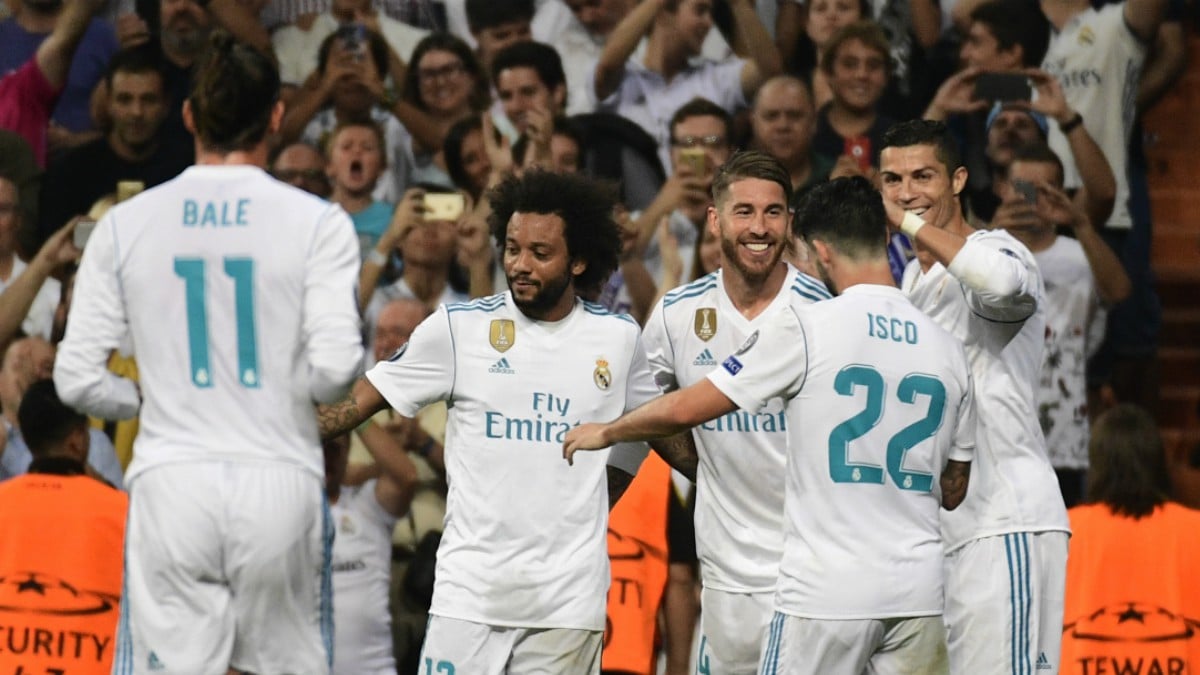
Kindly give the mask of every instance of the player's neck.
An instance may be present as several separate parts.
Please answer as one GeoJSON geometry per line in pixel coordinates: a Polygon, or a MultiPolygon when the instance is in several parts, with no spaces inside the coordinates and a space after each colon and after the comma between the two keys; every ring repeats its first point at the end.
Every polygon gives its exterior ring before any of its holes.
{"type": "Polygon", "coordinates": [[[830,270],[830,275],[839,295],[849,288],[858,285],[874,285],[895,288],[896,284],[889,265],[886,258],[869,260],[860,262],[850,261],[843,258],[837,266],[830,270]]]}
{"type": "Polygon", "coordinates": [[[774,300],[786,279],[788,266],[781,262],[763,279],[750,279],[735,270],[730,266],[726,266],[722,276],[723,284],[727,295],[736,309],[747,319],[753,319],[764,311],[774,300]]]}
{"type": "Polygon", "coordinates": [[[216,150],[205,149],[197,140],[196,145],[196,165],[246,165],[264,168],[267,164],[267,149],[264,142],[248,150],[238,150],[227,153],[216,150]]]}

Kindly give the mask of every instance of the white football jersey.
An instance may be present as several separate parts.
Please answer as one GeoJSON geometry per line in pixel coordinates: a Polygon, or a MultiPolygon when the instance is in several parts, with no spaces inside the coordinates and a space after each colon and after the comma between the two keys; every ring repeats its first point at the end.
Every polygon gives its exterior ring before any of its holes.
{"type": "Polygon", "coordinates": [[[428,403],[445,399],[449,406],[445,440],[445,460],[449,488],[444,533],[438,553],[431,615],[498,626],[603,630],[609,573],[606,540],[607,518],[606,451],[576,455],[574,467],[562,460],[562,444],[567,431],[580,423],[609,421],[659,394],[647,366],[637,324],[627,315],[615,315],[592,303],[578,301],[569,316],[557,322],[538,322],[525,317],[507,293],[443,307],[419,325],[406,346],[368,371],[367,377],[399,414],[411,416],[428,403]]]}
{"type": "Polygon", "coordinates": [[[745,411],[760,411],[774,398],[784,396],[789,421],[785,511],[785,543],[776,590],[776,609],[783,614],[815,619],[852,620],[941,615],[943,604],[942,582],[943,550],[939,524],[941,494],[939,478],[948,460],[971,461],[974,447],[974,408],[970,373],[962,345],[916,308],[895,287],[858,284],[832,299],[800,308],[784,307],[709,375],[710,380],[745,411]]]}
{"type": "Polygon", "coordinates": [[[972,369],[979,412],[977,442],[979,449],[972,471],[967,497],[957,510],[943,514],[943,533],[948,551],[974,539],[1017,532],[1070,531],[1058,482],[1046,454],[1044,437],[1038,421],[1035,393],[1041,371],[1046,321],[1043,282],[1035,260],[1027,248],[1004,230],[977,231],[968,237],[966,246],[984,246],[1000,252],[1015,263],[1002,270],[1015,276],[1017,291],[1008,299],[976,293],[949,273],[945,266],[935,262],[928,272],[922,272],[918,259],[910,262],[901,286],[915,305],[963,343],[972,369]]]}
{"type": "Polygon", "coordinates": [[[313,401],[329,402],[343,395],[357,373],[362,353],[355,297],[359,263],[353,223],[341,208],[280,182],[253,166],[192,166],[176,178],[112,208],[98,224],[84,251],[67,328],[55,365],[55,381],[64,402],[107,420],[138,415],[139,391],[131,381],[114,376],[105,368],[111,353],[128,333],[138,365],[141,398],[140,427],[126,481],[149,468],[163,463],[200,460],[285,462],[323,478],[324,468],[313,401]]]}
{"type": "MultiPolygon", "coordinates": [[[[693,428],[699,455],[695,519],[696,543],[704,587],[734,593],[753,593],[774,590],[783,545],[784,473],[789,425],[805,421],[785,416],[783,399],[774,398],[759,413],[739,410],[693,428]]],[[[689,386],[709,375],[714,367],[739,348],[754,331],[771,324],[778,309],[807,305],[831,297],[822,283],[788,265],[787,279],[771,304],[752,320],[745,319],[727,295],[721,269],[664,295],[645,326],[643,340],[657,385],[666,391],[689,386]]]]}
{"type": "Polygon", "coordinates": [[[383,675],[396,672],[389,606],[389,587],[392,557],[391,535],[398,518],[383,509],[375,495],[377,480],[370,480],[359,487],[342,486],[338,501],[329,506],[335,532],[332,554],[332,577],[335,636],[333,675],[383,675]]]}

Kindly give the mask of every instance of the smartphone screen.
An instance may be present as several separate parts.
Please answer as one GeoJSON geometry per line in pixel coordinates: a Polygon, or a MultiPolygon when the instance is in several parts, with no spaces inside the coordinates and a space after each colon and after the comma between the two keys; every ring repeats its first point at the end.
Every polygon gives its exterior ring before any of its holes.
{"type": "Polygon", "coordinates": [[[871,167],[872,158],[871,155],[871,145],[870,138],[865,136],[858,136],[846,138],[844,144],[844,154],[851,156],[856,160],[861,170],[866,171],[871,167]]]}
{"type": "Polygon", "coordinates": [[[1027,101],[1031,99],[1031,87],[1026,76],[1019,73],[982,73],[975,79],[974,98],[990,101],[1027,101]]]}
{"type": "Polygon", "coordinates": [[[73,244],[77,249],[83,250],[86,245],[96,226],[97,221],[92,219],[80,219],[77,223],[73,232],[73,244]]]}
{"type": "Polygon", "coordinates": [[[1014,189],[1022,198],[1025,202],[1031,206],[1035,206],[1037,202],[1037,188],[1032,182],[1021,180],[1013,180],[1012,185],[1014,189]]]}
{"type": "Polygon", "coordinates": [[[680,150],[680,157],[681,163],[689,166],[694,177],[703,177],[707,172],[707,156],[703,148],[693,147],[688,147],[680,150]]]}
{"type": "Polygon", "coordinates": [[[425,220],[448,221],[456,221],[461,215],[465,207],[465,201],[463,195],[456,193],[428,193],[424,195],[425,220]]]}

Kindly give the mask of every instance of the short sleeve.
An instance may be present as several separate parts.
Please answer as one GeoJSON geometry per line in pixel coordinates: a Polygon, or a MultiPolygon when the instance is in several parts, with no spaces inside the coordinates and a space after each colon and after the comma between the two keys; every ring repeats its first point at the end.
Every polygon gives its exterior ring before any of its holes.
{"type": "Polygon", "coordinates": [[[424,406],[435,401],[448,399],[452,392],[455,369],[455,351],[446,345],[453,345],[452,332],[449,314],[444,305],[415,328],[408,343],[402,346],[391,357],[378,363],[366,373],[367,379],[375,386],[391,407],[404,416],[413,417],[424,406]]]}
{"type": "Polygon", "coordinates": [[[762,409],[770,399],[777,397],[792,398],[799,392],[807,372],[808,363],[805,333],[798,317],[792,308],[785,308],[779,312],[776,319],[750,335],[739,350],[727,358],[708,375],[708,379],[723,393],[744,410],[753,412],[762,409]]]}
{"type": "Polygon", "coordinates": [[[645,326],[642,337],[642,343],[655,384],[664,393],[672,391],[678,388],[678,383],[674,365],[673,350],[671,346],[667,329],[663,302],[659,300],[645,326]]]}

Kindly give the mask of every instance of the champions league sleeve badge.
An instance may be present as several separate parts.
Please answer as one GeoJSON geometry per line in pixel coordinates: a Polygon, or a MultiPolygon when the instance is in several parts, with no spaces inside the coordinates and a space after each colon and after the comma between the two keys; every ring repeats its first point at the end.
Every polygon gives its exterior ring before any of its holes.
{"type": "Polygon", "coordinates": [[[612,383],[612,374],[608,367],[608,362],[602,358],[596,359],[596,367],[593,373],[593,381],[600,390],[607,391],[612,383]]]}
{"type": "Polygon", "coordinates": [[[515,325],[512,319],[496,319],[491,321],[489,329],[489,341],[492,347],[501,353],[505,352],[511,348],[515,342],[515,325]]]}
{"type": "Polygon", "coordinates": [[[694,317],[694,332],[699,339],[706,342],[712,339],[715,335],[717,331],[717,317],[715,308],[704,307],[696,310],[694,317]]]}

